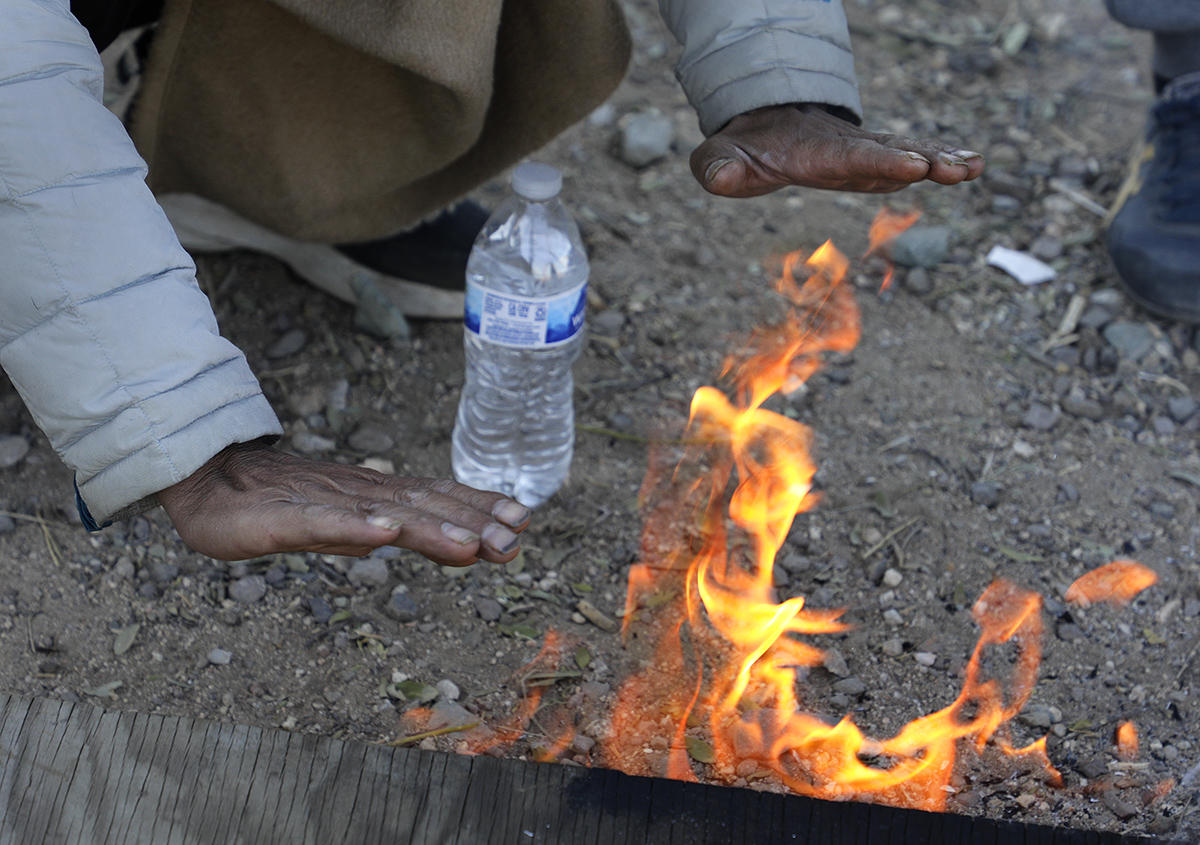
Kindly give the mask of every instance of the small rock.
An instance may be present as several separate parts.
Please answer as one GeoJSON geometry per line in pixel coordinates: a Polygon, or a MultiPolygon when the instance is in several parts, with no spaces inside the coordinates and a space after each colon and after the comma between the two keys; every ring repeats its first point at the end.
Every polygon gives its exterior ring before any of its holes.
{"type": "Polygon", "coordinates": [[[495,622],[501,618],[503,611],[502,606],[495,600],[489,597],[477,596],[474,600],[475,609],[478,616],[486,622],[495,622]]]}
{"type": "Polygon", "coordinates": [[[1167,406],[1167,411],[1171,418],[1177,423],[1182,424],[1188,421],[1196,411],[1198,406],[1197,401],[1189,396],[1179,396],[1168,399],[1167,406]]]}
{"type": "Polygon", "coordinates": [[[840,652],[835,648],[829,648],[824,653],[822,661],[822,666],[832,674],[842,678],[847,677],[850,673],[848,665],[845,659],[840,652]]]}
{"type": "Polygon", "coordinates": [[[1163,436],[1168,436],[1174,434],[1177,429],[1176,423],[1168,417],[1160,415],[1156,415],[1150,421],[1152,430],[1158,435],[1163,436]]]}
{"type": "Polygon", "coordinates": [[[179,568],[174,564],[162,561],[152,561],[149,565],[148,569],[151,579],[158,584],[167,584],[174,580],[179,574],[179,568]]]}
{"type": "Polygon", "coordinates": [[[1041,260],[1046,261],[1050,261],[1061,256],[1063,252],[1063,244],[1061,239],[1048,235],[1042,235],[1034,240],[1029,249],[1030,253],[1041,260]]]}
{"type": "Polygon", "coordinates": [[[333,615],[333,609],[326,600],[318,596],[310,596],[307,600],[308,608],[315,621],[321,624],[327,623],[333,615]]]}
{"type": "Polygon", "coordinates": [[[13,435],[0,437],[0,469],[6,469],[14,466],[26,456],[30,449],[30,445],[23,437],[13,435]]]}
{"type": "Polygon", "coordinates": [[[588,319],[588,330],[594,333],[607,336],[615,336],[619,334],[626,321],[625,315],[617,309],[609,308],[588,319]]]}
{"type": "Polygon", "coordinates": [[[997,482],[991,481],[977,481],[972,484],[970,490],[970,496],[973,503],[990,508],[996,506],[999,502],[1002,488],[997,482]]]}
{"type": "Polygon", "coordinates": [[[332,687],[328,687],[322,691],[322,695],[326,702],[330,704],[335,704],[343,698],[344,694],[341,690],[332,687]]]}
{"type": "Polygon", "coordinates": [[[882,584],[890,588],[893,588],[899,585],[903,580],[903,575],[897,570],[893,568],[888,568],[884,573],[882,579],[882,584]]]}
{"type": "Polygon", "coordinates": [[[337,445],[334,440],[309,431],[305,430],[293,433],[290,438],[292,446],[296,451],[307,455],[328,453],[335,450],[337,445]]]}
{"type": "Polygon", "coordinates": [[[1021,201],[1015,197],[1002,194],[997,194],[992,197],[991,207],[994,213],[1005,215],[1014,215],[1020,212],[1022,207],[1021,201]]]}
{"type": "Polygon", "coordinates": [[[1082,629],[1075,623],[1061,622],[1056,626],[1056,633],[1059,639],[1069,642],[1076,642],[1085,640],[1086,636],[1082,629]]]}
{"type": "Polygon", "coordinates": [[[1138,814],[1139,808],[1133,803],[1122,796],[1121,792],[1114,788],[1110,788],[1102,794],[1102,802],[1118,819],[1126,820],[1138,814]]]}
{"type": "Polygon", "coordinates": [[[123,556],[119,558],[114,566],[114,574],[123,579],[131,579],[134,577],[136,570],[130,558],[123,556]]]}
{"type": "Polygon", "coordinates": [[[404,623],[415,621],[419,614],[419,607],[408,593],[407,588],[403,585],[397,585],[393,590],[384,611],[397,622],[404,623]]]}
{"type": "Polygon", "coordinates": [[[346,576],[352,584],[370,587],[385,586],[390,579],[390,573],[386,562],[373,556],[355,560],[346,576]]]}
{"type": "Polygon", "coordinates": [[[1052,713],[1050,708],[1044,705],[1033,704],[1026,707],[1018,716],[1018,720],[1027,726],[1039,729],[1049,729],[1053,723],[1052,713]]]}
{"type": "Polygon", "coordinates": [[[1154,335],[1150,328],[1144,324],[1125,320],[1109,323],[1103,330],[1103,335],[1108,343],[1115,348],[1121,357],[1136,362],[1145,356],[1153,346],[1155,341],[1154,335]]]}
{"type": "Polygon", "coordinates": [[[1080,760],[1074,767],[1079,773],[1090,780],[1095,780],[1104,776],[1108,772],[1105,760],[1099,756],[1092,756],[1080,760]]]}
{"type": "Polygon", "coordinates": [[[937,660],[937,655],[933,653],[921,651],[923,652],[915,652],[913,656],[915,661],[919,664],[928,667],[934,666],[937,660]]]}
{"type": "Polygon", "coordinates": [[[617,116],[615,107],[609,103],[605,103],[598,107],[588,116],[587,120],[590,125],[597,127],[604,127],[609,126],[615,121],[617,116]]]}
{"type": "Polygon", "coordinates": [[[307,335],[302,329],[296,328],[286,332],[275,341],[266,351],[266,357],[273,359],[283,358],[294,354],[302,350],[307,342],[307,335]]]}
{"type": "Polygon", "coordinates": [[[572,740],[571,749],[579,753],[589,753],[595,747],[596,741],[592,738],[579,732],[572,740]]]}
{"type": "Polygon", "coordinates": [[[620,158],[627,164],[636,168],[644,167],[664,157],[670,152],[675,133],[673,121],[668,117],[656,111],[644,111],[630,115],[621,130],[619,149],[620,158]]]}
{"type": "Polygon", "coordinates": [[[228,591],[229,598],[240,603],[250,604],[258,602],[266,595],[267,585],[264,577],[260,575],[248,575],[231,582],[228,591]]]}
{"type": "Polygon", "coordinates": [[[348,440],[350,447],[356,451],[373,454],[378,454],[388,452],[394,448],[395,440],[382,428],[369,423],[364,423],[355,430],[348,440]]]}
{"type": "Polygon", "coordinates": [[[919,267],[930,268],[935,266],[943,260],[948,252],[950,240],[950,228],[946,226],[913,226],[896,237],[891,246],[891,257],[894,262],[905,267],[919,267]]]}
{"type": "Polygon", "coordinates": [[[435,686],[443,700],[450,701],[457,701],[461,695],[460,690],[456,684],[448,679],[443,679],[437,682],[435,686]]]}
{"type": "Polygon", "coordinates": [[[898,657],[902,655],[904,650],[903,643],[901,639],[893,637],[885,641],[882,645],[882,650],[885,655],[892,657],[898,657]]]}
{"type": "Polygon", "coordinates": [[[458,726],[480,721],[478,717],[468,711],[459,704],[449,701],[440,701],[433,705],[424,730],[436,730],[447,727],[458,726]]]}
{"type": "Polygon", "coordinates": [[[908,270],[904,277],[904,285],[906,289],[917,295],[925,295],[932,291],[933,285],[930,275],[924,267],[917,266],[908,270]]]}
{"type": "Polygon", "coordinates": [[[1076,502],[1080,499],[1080,494],[1077,487],[1069,482],[1060,482],[1058,486],[1058,500],[1070,503],[1076,502]]]}
{"type": "Polygon", "coordinates": [[[1093,303],[1086,308],[1082,314],[1079,321],[1079,325],[1084,328],[1089,328],[1099,330],[1112,321],[1115,315],[1113,311],[1105,306],[1093,303]]]}
{"type": "Polygon", "coordinates": [[[263,578],[270,587],[278,587],[283,584],[287,576],[288,568],[280,563],[268,569],[263,578]]]}
{"type": "Polygon", "coordinates": [[[157,586],[150,581],[146,581],[139,585],[137,592],[140,597],[151,599],[157,598],[159,594],[159,590],[157,586]]]}
{"type": "Polygon", "coordinates": [[[1102,420],[1105,415],[1103,407],[1099,402],[1073,393],[1070,393],[1061,400],[1061,407],[1063,411],[1070,415],[1096,421],[1102,420]]]}
{"type": "Polygon", "coordinates": [[[0,515],[0,536],[15,530],[16,524],[14,520],[6,515],[0,515]]]}
{"type": "Polygon", "coordinates": [[[1171,503],[1161,500],[1154,500],[1149,504],[1148,509],[1154,516],[1167,520],[1173,519],[1176,514],[1176,508],[1171,503]]]}
{"type": "Polygon", "coordinates": [[[349,282],[356,299],[355,328],[381,340],[408,340],[411,335],[411,328],[400,307],[391,300],[371,277],[364,274],[355,274],[349,282]]]}
{"type": "Polygon", "coordinates": [[[857,697],[863,695],[866,691],[866,687],[865,683],[856,677],[848,677],[833,683],[833,690],[838,693],[853,697],[857,697]]]}
{"type": "Polygon", "coordinates": [[[903,624],[903,617],[896,608],[890,608],[883,613],[883,618],[889,625],[898,626],[903,624]]]}
{"type": "Polygon", "coordinates": [[[1022,419],[1022,424],[1026,427],[1041,431],[1048,431],[1054,428],[1061,416],[1061,412],[1057,409],[1038,402],[1033,402],[1022,419]]]}
{"type": "Polygon", "coordinates": [[[1021,439],[1016,439],[1012,446],[1012,451],[1019,457],[1027,459],[1034,457],[1037,451],[1033,445],[1021,439]]]}
{"type": "Polygon", "coordinates": [[[223,666],[229,664],[233,656],[230,651],[220,648],[213,648],[208,654],[207,659],[210,664],[223,666]]]}

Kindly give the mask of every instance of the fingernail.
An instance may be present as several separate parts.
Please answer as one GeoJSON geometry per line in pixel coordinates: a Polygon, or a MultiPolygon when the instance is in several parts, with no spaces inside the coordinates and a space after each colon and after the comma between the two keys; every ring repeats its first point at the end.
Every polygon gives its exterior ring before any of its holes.
{"type": "Polygon", "coordinates": [[[719,172],[727,166],[734,163],[733,159],[723,158],[725,159],[718,159],[710,163],[705,172],[705,182],[710,184],[714,180],[719,172]]]}
{"type": "Polygon", "coordinates": [[[512,500],[501,500],[493,507],[492,515],[505,524],[514,527],[522,525],[530,516],[530,510],[524,506],[512,500]]]}
{"type": "Polygon", "coordinates": [[[383,516],[375,515],[367,519],[368,524],[392,532],[398,531],[402,526],[402,522],[397,519],[383,516]]]}
{"type": "Polygon", "coordinates": [[[501,553],[505,554],[515,549],[519,543],[519,538],[515,533],[496,523],[490,523],[483,531],[483,540],[501,553]]]}
{"type": "Polygon", "coordinates": [[[943,152],[938,155],[939,160],[944,164],[951,166],[958,166],[967,167],[966,161],[954,155],[943,152]]]}
{"type": "Polygon", "coordinates": [[[449,522],[442,522],[441,527],[443,534],[453,541],[462,545],[467,545],[475,543],[479,538],[477,534],[467,529],[449,522]]]}
{"type": "Polygon", "coordinates": [[[914,151],[904,151],[904,154],[914,160],[923,163],[927,165],[931,165],[930,160],[921,154],[914,151]]]}
{"type": "Polygon", "coordinates": [[[957,157],[964,160],[979,158],[983,157],[981,153],[967,150],[955,150],[953,154],[957,157]]]}

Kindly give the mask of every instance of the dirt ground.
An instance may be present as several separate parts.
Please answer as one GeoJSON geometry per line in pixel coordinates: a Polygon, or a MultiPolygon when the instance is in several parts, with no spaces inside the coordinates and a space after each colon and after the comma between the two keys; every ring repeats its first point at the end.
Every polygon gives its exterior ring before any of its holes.
{"type": "MultiPolygon", "coordinates": [[[[1194,328],[1148,317],[1118,294],[1094,203],[1111,202],[1150,102],[1147,40],[1109,21],[1100,1],[849,2],[860,82],[871,127],[942,138],[988,156],[988,173],[973,185],[916,187],[890,199],[951,230],[949,249],[928,269],[900,269],[894,289],[878,296],[879,264],[854,266],[864,327],[858,349],[833,361],[802,392],[772,406],[814,428],[821,505],[798,519],[779,558],[779,596],[806,595],[811,607],[845,608],[852,631],[813,639],[842,656],[809,674],[799,694],[806,707],[833,720],[846,713],[876,737],[953,701],[977,634],[970,605],[999,576],[1044,595],[1046,636],[1038,686],[1012,731],[1020,743],[1048,735],[1048,752],[1066,782],[1055,788],[1033,773],[962,765],[947,810],[1082,828],[1200,839],[1200,742],[1194,734],[1200,688],[1200,414],[1184,400],[1200,397],[1200,341],[1194,328]],[[1160,580],[1125,608],[1066,606],[1063,592],[1077,576],[1116,557],[1137,558],[1160,580]],[[984,262],[994,244],[1035,252],[1058,269],[1056,280],[1027,288],[984,262]],[[1137,724],[1142,747],[1133,764],[1116,760],[1113,731],[1125,719],[1137,724]],[[1077,323],[1058,330],[1075,297],[1085,307],[1077,323]],[[1153,787],[1170,778],[1175,786],[1160,799],[1153,787]]],[[[579,218],[592,256],[591,336],[576,370],[577,450],[570,483],[538,512],[516,564],[444,570],[403,551],[383,549],[367,562],[300,554],[227,565],[189,552],[159,509],[91,536],[77,526],[70,478],[6,381],[0,381],[0,435],[20,435],[32,449],[0,477],[0,623],[0,690],[138,709],[380,742],[409,734],[404,712],[423,701],[449,726],[479,719],[485,734],[509,719],[523,693],[520,672],[552,628],[569,639],[571,660],[545,694],[546,720],[571,712],[581,735],[560,757],[582,763],[601,758],[613,692],[648,659],[644,638],[603,630],[575,610],[582,598],[614,620],[622,613],[628,569],[639,557],[648,438],[681,435],[690,397],[753,328],[779,315],[766,270],[772,256],[832,239],[850,256],[861,255],[880,198],[793,190],[750,202],[708,197],[690,177],[686,156],[701,136],[671,70],[676,49],[649,0],[626,2],[637,51],[628,78],[605,109],[555,142],[540,156],[566,171],[565,197],[579,218]],[[651,107],[671,117],[677,130],[672,153],[639,170],[613,152],[625,116],[651,107]]],[[[382,343],[354,329],[354,310],[306,287],[275,260],[250,254],[197,256],[199,275],[226,334],[246,352],[288,430],[284,448],[321,448],[313,433],[334,442],[326,458],[389,463],[399,474],[449,476],[450,433],[462,378],[461,328],[453,323],[417,322],[409,344],[382,343]],[[271,348],[290,332],[297,350],[271,348]]],[[[525,737],[496,753],[543,756],[550,727],[536,720],[525,737]]],[[[424,744],[453,752],[465,739],[453,731],[424,744]]],[[[503,184],[485,185],[478,198],[494,204],[503,184]]]]}

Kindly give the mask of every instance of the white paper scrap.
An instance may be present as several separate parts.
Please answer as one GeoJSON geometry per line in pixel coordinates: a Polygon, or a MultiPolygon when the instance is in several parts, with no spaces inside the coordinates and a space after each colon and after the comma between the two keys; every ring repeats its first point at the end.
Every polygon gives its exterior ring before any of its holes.
{"type": "Polygon", "coordinates": [[[997,245],[992,247],[986,258],[987,263],[1004,271],[1024,285],[1030,286],[1046,282],[1055,278],[1056,272],[1053,268],[1036,258],[1026,253],[997,245]]]}

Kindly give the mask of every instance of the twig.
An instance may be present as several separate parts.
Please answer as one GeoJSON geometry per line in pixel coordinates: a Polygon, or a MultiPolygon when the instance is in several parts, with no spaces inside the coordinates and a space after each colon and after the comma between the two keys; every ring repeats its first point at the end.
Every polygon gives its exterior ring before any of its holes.
{"type": "Polygon", "coordinates": [[[1200,637],[1198,637],[1192,645],[1186,657],[1183,665],[1176,675],[1174,681],[1175,684],[1179,684],[1183,677],[1190,668],[1195,658],[1200,651],[1200,637]]]}
{"type": "Polygon", "coordinates": [[[48,523],[39,515],[37,521],[42,530],[47,548],[53,561],[56,566],[61,568],[63,564],[62,556],[56,542],[51,533],[48,523]]]}
{"type": "Polygon", "coordinates": [[[424,739],[456,732],[464,731],[472,729],[480,725],[479,721],[469,723],[455,726],[449,726],[419,733],[399,738],[383,744],[390,747],[396,747],[418,742],[424,739]]]}
{"type": "Polygon", "coordinates": [[[1066,145],[1082,155],[1087,155],[1089,151],[1086,145],[1066,132],[1055,124],[1050,124],[1050,131],[1066,145]]]}
{"type": "Polygon", "coordinates": [[[891,531],[868,550],[861,555],[864,560],[868,559],[881,549],[890,541],[901,532],[919,522],[920,518],[916,517],[909,520],[891,531]]]}
{"type": "Polygon", "coordinates": [[[1188,387],[1177,379],[1161,374],[1142,371],[1138,373],[1138,378],[1144,381],[1150,382],[1157,385],[1171,387],[1175,389],[1185,396],[1191,395],[1188,387]]]}
{"type": "Polygon", "coordinates": [[[70,527],[69,524],[58,520],[47,520],[39,516],[35,516],[23,513],[0,510],[0,516],[5,516],[13,519],[37,523],[43,523],[57,525],[61,527],[70,527]]]}
{"type": "Polygon", "coordinates": [[[1082,208],[1091,212],[1102,218],[1107,216],[1108,210],[1093,199],[1089,195],[1057,177],[1049,179],[1049,188],[1061,194],[1082,208]]]}

